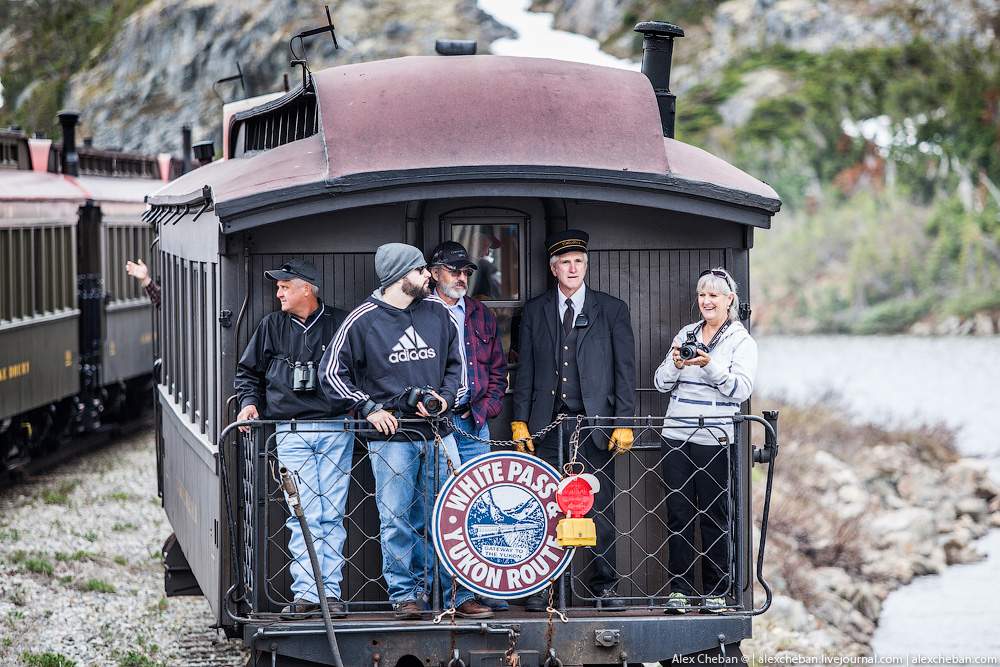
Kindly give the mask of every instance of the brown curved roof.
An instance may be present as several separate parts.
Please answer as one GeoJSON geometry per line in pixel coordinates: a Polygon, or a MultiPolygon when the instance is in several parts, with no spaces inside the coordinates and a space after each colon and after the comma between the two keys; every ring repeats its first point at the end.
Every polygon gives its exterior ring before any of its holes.
{"type": "Polygon", "coordinates": [[[235,207],[248,212],[268,192],[312,192],[370,181],[370,188],[385,187],[386,174],[435,174],[435,178],[460,180],[474,173],[488,173],[498,180],[530,174],[576,174],[581,181],[596,173],[626,186],[671,188],[741,204],[747,195],[759,209],[775,211],[781,202],[772,188],[707,152],[664,137],[652,86],[645,76],[637,72],[549,59],[491,56],[409,57],[342,66],[314,73],[320,123],[319,134],[187,174],[165,188],[161,194],[180,194],[211,184],[220,213],[229,209],[223,202],[240,202],[235,207]]]}
{"type": "Polygon", "coordinates": [[[663,173],[667,166],[657,108],[649,81],[640,73],[568,62],[530,58],[463,56],[459,57],[410,57],[334,68],[315,74],[322,128],[329,148],[329,174],[333,177],[355,173],[464,165],[558,165],[600,169],[663,173]]]}

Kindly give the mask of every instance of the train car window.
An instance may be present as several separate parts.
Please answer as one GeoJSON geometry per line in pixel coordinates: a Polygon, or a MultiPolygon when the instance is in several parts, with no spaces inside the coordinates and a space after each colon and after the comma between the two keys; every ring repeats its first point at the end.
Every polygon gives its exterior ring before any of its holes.
{"type": "Polygon", "coordinates": [[[524,278],[524,246],[522,242],[529,218],[524,212],[506,209],[481,208],[454,211],[442,216],[444,238],[449,238],[462,244],[468,250],[470,258],[478,267],[469,280],[469,295],[486,303],[496,315],[498,322],[498,333],[504,350],[510,350],[512,341],[512,324],[515,313],[522,307],[525,299],[524,278]]]}

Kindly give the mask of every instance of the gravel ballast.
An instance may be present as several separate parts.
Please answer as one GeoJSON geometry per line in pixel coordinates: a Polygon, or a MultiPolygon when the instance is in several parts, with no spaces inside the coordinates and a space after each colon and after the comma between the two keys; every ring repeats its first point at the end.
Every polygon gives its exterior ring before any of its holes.
{"type": "Polygon", "coordinates": [[[145,427],[102,448],[0,492],[0,665],[56,667],[151,667],[155,665],[216,666],[245,665],[249,653],[241,643],[212,628],[212,614],[207,601],[201,596],[167,598],[164,593],[161,547],[172,531],[157,494],[153,429],[145,427]]]}

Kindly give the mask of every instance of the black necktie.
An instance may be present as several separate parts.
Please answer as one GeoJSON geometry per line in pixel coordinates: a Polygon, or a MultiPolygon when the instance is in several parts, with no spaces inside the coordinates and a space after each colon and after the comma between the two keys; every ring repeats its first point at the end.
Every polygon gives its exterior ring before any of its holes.
{"type": "Polygon", "coordinates": [[[574,311],[572,299],[567,298],[565,303],[567,307],[563,319],[563,324],[566,335],[569,335],[574,325],[574,311]]]}

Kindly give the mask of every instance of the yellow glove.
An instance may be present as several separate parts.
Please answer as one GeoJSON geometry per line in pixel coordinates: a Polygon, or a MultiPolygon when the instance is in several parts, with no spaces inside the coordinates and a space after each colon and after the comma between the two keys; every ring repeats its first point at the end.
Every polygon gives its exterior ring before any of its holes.
{"type": "Polygon", "coordinates": [[[634,436],[632,429],[628,428],[616,428],[613,433],[608,446],[609,451],[614,450],[616,455],[630,450],[633,444],[634,436]]]}
{"type": "MultiPolygon", "coordinates": [[[[521,440],[528,437],[530,434],[527,425],[524,421],[515,421],[511,423],[512,434],[513,440],[521,440]]],[[[525,442],[517,443],[515,448],[520,452],[525,452],[534,453],[534,443],[530,439],[525,442]]]]}

